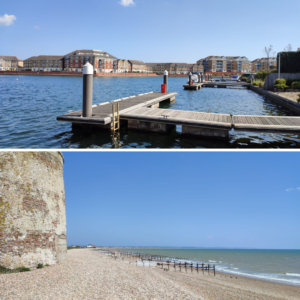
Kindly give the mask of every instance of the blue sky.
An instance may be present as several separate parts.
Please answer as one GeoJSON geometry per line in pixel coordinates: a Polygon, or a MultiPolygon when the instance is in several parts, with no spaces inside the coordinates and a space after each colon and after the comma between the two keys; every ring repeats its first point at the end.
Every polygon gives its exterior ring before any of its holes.
{"type": "Polygon", "coordinates": [[[142,60],[146,62],[182,62],[195,63],[198,59],[211,55],[235,55],[246,56],[252,60],[263,56],[263,48],[271,44],[277,52],[282,50],[290,43],[295,51],[300,45],[299,34],[300,20],[299,16],[300,6],[300,0],[290,0],[286,2],[279,0],[256,0],[248,1],[232,0],[228,1],[220,0],[209,1],[203,0],[94,0],[87,1],[71,0],[54,0],[50,1],[30,0],[15,0],[13,1],[1,1],[0,12],[0,55],[15,55],[23,59],[36,55],[63,55],[78,49],[96,49],[106,51],[119,58],[134,59],[142,60]]]}
{"type": "Polygon", "coordinates": [[[84,245],[91,243],[98,245],[125,246],[225,247],[279,249],[300,249],[300,221],[299,217],[300,205],[300,189],[299,174],[300,164],[299,153],[243,152],[122,152],[63,152],[65,159],[65,177],[68,243],[84,245]]]}

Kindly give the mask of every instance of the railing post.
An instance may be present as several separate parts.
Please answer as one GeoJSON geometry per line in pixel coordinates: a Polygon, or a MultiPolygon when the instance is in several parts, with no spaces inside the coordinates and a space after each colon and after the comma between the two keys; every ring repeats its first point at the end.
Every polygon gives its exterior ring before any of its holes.
{"type": "Polygon", "coordinates": [[[92,112],[93,92],[93,67],[90,63],[86,63],[83,68],[83,105],[82,116],[85,117],[90,117],[92,116],[92,112]]]}
{"type": "Polygon", "coordinates": [[[164,83],[166,86],[166,93],[168,93],[168,72],[166,69],[164,72],[164,83]]]}

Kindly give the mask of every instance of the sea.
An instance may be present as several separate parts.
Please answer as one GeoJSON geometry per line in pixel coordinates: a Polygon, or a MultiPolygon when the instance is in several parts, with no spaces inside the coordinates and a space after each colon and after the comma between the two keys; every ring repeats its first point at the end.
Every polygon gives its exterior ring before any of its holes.
{"type": "Polygon", "coordinates": [[[194,249],[178,248],[174,249],[170,248],[123,248],[122,251],[135,252],[156,255],[161,255],[170,258],[176,258],[182,262],[187,262],[213,264],[216,266],[216,271],[224,272],[236,275],[246,276],[259,279],[295,285],[300,285],[300,250],[258,250],[254,249],[249,250],[245,249],[194,249]]]}
{"type": "MultiPolygon", "coordinates": [[[[168,134],[164,134],[134,131],[123,127],[117,136],[112,135],[110,131],[95,130],[90,134],[83,133],[82,131],[72,127],[70,123],[56,121],[57,116],[82,109],[82,77],[52,76],[0,75],[0,148],[68,148],[113,149],[117,148],[126,149],[177,149],[244,148],[248,149],[259,148],[300,148],[300,135],[295,134],[262,133],[230,131],[230,140],[224,141],[194,137],[188,137],[182,134],[182,126],[177,126],[175,131],[168,134]]],[[[162,108],[202,112],[250,115],[279,116],[292,116],[291,112],[252,91],[242,87],[233,87],[224,89],[212,88],[204,88],[198,91],[188,91],[183,89],[183,85],[188,81],[187,77],[169,77],[169,91],[178,93],[175,103],[162,105],[162,108]]],[[[97,104],[143,93],[159,91],[163,82],[163,77],[94,77],[93,103],[97,104]]]]}

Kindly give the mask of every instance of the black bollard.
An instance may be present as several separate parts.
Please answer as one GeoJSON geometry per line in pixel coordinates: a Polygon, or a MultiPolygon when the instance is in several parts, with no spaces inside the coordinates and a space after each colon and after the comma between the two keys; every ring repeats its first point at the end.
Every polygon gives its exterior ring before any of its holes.
{"type": "Polygon", "coordinates": [[[83,68],[83,109],[82,116],[85,117],[90,117],[92,116],[92,112],[93,92],[93,67],[90,63],[86,63],[83,68]]]}

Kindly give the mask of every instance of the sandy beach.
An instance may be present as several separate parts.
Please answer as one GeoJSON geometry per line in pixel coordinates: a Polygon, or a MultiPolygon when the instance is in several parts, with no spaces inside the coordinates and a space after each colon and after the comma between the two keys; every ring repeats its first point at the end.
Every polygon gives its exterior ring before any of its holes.
{"type": "Polygon", "coordinates": [[[211,274],[195,274],[162,270],[157,268],[142,267],[109,258],[95,251],[87,249],[68,250],[68,260],[62,263],[29,272],[21,273],[0,275],[0,299],[129,299],[300,299],[300,287],[265,281],[222,273],[217,273],[215,277],[211,274]]]}

